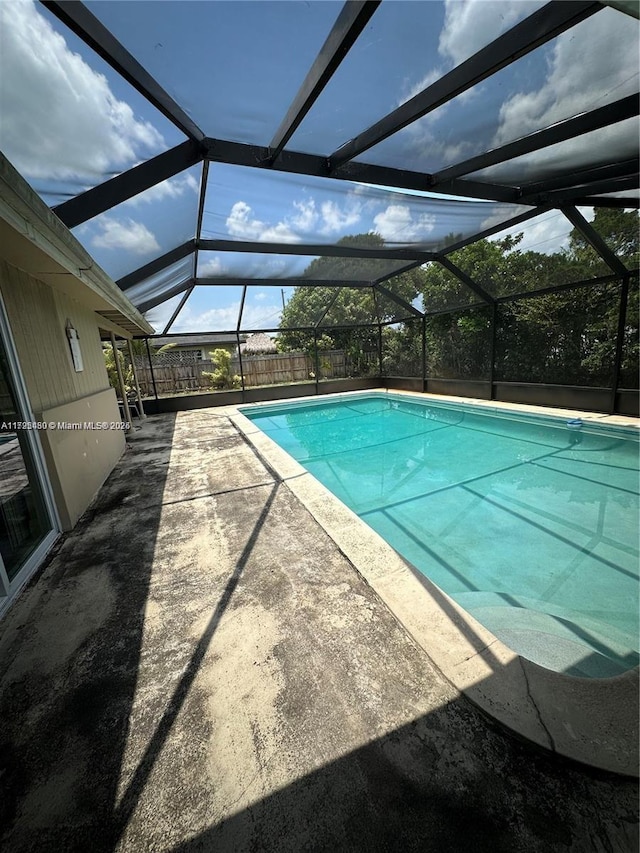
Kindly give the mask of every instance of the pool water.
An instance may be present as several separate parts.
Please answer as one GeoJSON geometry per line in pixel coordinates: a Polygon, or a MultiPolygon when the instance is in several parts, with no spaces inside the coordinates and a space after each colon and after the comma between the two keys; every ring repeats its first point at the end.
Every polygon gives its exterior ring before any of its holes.
{"type": "Polygon", "coordinates": [[[385,392],[341,397],[331,401],[263,405],[240,410],[385,539],[399,553],[516,652],[548,668],[586,677],[614,676],[638,665],[638,540],[639,444],[636,430],[484,409],[476,406],[425,402],[385,392]]]}

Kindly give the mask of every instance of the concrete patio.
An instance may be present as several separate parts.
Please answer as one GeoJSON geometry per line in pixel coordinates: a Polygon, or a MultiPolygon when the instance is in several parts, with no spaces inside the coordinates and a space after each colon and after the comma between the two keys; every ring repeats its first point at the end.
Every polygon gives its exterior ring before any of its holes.
{"type": "Polygon", "coordinates": [[[515,853],[637,850],[637,782],[577,765],[516,740],[489,721],[444,678],[278,475],[261,461],[224,412],[211,409],[152,417],[131,437],[127,452],[82,520],[0,623],[0,801],[3,850],[9,851],[278,851],[483,851],[515,853]]]}

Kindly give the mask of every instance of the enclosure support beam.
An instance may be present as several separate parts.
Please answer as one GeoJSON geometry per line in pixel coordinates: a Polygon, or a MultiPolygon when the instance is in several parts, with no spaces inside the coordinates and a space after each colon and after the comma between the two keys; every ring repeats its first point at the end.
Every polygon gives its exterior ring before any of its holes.
{"type": "Polygon", "coordinates": [[[238,358],[240,371],[241,383],[241,389],[244,401],[245,383],[244,373],[241,349],[241,344],[239,327],[236,330],[236,338],[238,350],[238,358]]]}
{"type": "Polygon", "coordinates": [[[52,208],[53,211],[66,226],[71,229],[129,199],[201,161],[205,152],[198,143],[192,140],[187,141],[90,189],[52,208]]]}
{"type": "Polygon", "coordinates": [[[121,290],[126,291],[134,285],[148,277],[164,269],[164,268],[193,253],[196,245],[195,240],[189,240],[181,245],[117,280],[117,283],[121,290]]]}
{"type": "Polygon", "coordinates": [[[272,155],[271,160],[275,161],[288,141],[294,133],[323,90],[378,7],[381,0],[347,0],[281,124],[271,142],[272,155]]]}
{"type": "Polygon", "coordinates": [[[582,235],[585,239],[613,272],[624,277],[628,274],[627,268],[606,243],[602,237],[575,207],[563,207],[562,212],[571,223],[582,235]]]}
{"type": "Polygon", "coordinates": [[[44,6],[76,34],[116,71],[188,137],[198,141],[204,139],[204,133],[160,85],[137,61],[99,20],[88,9],[84,4],[75,0],[42,0],[44,6]]]}
{"type": "Polygon", "coordinates": [[[438,259],[441,265],[445,267],[448,271],[466,285],[477,295],[487,303],[494,304],[494,298],[489,294],[469,276],[458,267],[451,262],[448,258],[444,256],[438,259]]]}
{"type": "Polygon", "coordinates": [[[198,263],[198,243],[201,237],[207,188],[209,165],[209,160],[204,160],[201,181],[199,203],[197,221],[195,234],[196,242],[196,246],[194,254],[194,279],[197,275],[198,263]]]}
{"type": "Polygon", "coordinates": [[[422,383],[423,393],[426,389],[427,377],[427,368],[426,345],[426,315],[423,315],[421,326],[421,333],[422,361],[421,365],[422,379],[422,383]]]}
{"type": "Polygon", "coordinates": [[[209,251],[225,251],[270,254],[301,255],[305,256],[312,255],[327,257],[340,257],[365,259],[418,260],[425,262],[436,258],[435,252],[416,251],[404,248],[362,248],[341,245],[286,243],[228,240],[218,239],[214,240],[204,239],[197,242],[198,249],[209,251]]]}
{"type": "Polygon", "coordinates": [[[637,190],[640,185],[640,175],[636,174],[608,179],[573,187],[521,197],[519,202],[529,205],[544,205],[557,207],[576,202],[576,200],[587,196],[608,193],[622,192],[630,190],[637,190]]]}
{"type": "Polygon", "coordinates": [[[175,321],[178,315],[184,306],[187,300],[193,291],[194,286],[190,286],[185,292],[183,297],[180,301],[177,307],[173,313],[162,333],[164,335],[168,334],[171,327],[175,321]]]}
{"type": "Polygon", "coordinates": [[[604,181],[611,179],[625,178],[638,173],[640,162],[637,158],[610,165],[600,166],[585,170],[572,172],[545,180],[523,185],[521,189],[523,198],[538,196],[546,192],[577,187],[583,187],[597,181],[604,181]]]}
{"type": "Polygon", "coordinates": [[[135,306],[139,312],[143,314],[152,309],[185,291],[193,288],[194,284],[193,280],[192,279],[175,286],[166,292],[154,298],[149,299],[135,306]]]}
{"type": "Polygon", "coordinates": [[[376,289],[414,316],[422,317],[424,313],[420,311],[401,297],[395,294],[383,285],[377,282],[373,284],[376,289]]]}
{"type": "Polygon", "coordinates": [[[149,338],[147,336],[145,339],[151,377],[155,400],[158,401],[158,395],[153,367],[152,359],[149,342],[149,338]]]}
{"type": "Polygon", "coordinates": [[[569,3],[558,0],[553,0],[499,37],[431,85],[331,154],[329,160],[334,169],[372,147],[398,131],[462,93],[501,69],[602,9],[600,3],[584,0],[569,3]]]}
{"type": "Polygon", "coordinates": [[[620,382],[620,377],[624,348],[624,342],[628,301],[629,285],[629,275],[625,275],[622,280],[621,285],[620,301],[617,332],[611,395],[610,412],[615,414],[616,408],[617,394],[620,382]]]}
{"type": "Polygon", "coordinates": [[[315,378],[315,390],[316,396],[319,392],[319,356],[318,349],[317,332],[316,328],[313,329],[314,347],[314,356],[315,378]]]}
{"type": "Polygon", "coordinates": [[[119,351],[116,342],[115,334],[111,331],[110,336],[111,342],[118,381],[120,397],[120,403],[122,404],[125,422],[131,427],[132,421],[131,415],[128,402],[125,384],[121,366],[119,359],[119,351]]]}
{"type": "Polygon", "coordinates": [[[137,402],[139,413],[141,419],[146,418],[143,405],[135,362],[132,341],[131,339],[127,339],[127,343],[130,360],[136,393],[137,402]]]}
{"type": "Polygon", "coordinates": [[[336,301],[339,295],[343,289],[342,287],[336,287],[334,293],[328,303],[324,311],[318,319],[314,326],[315,329],[318,329],[320,325],[325,318],[328,313],[331,309],[336,301]]]}
{"type": "Polygon", "coordinates": [[[550,146],[639,115],[639,95],[631,95],[600,108],[556,123],[546,128],[494,149],[461,162],[433,174],[431,179],[434,186],[439,184],[542,149],[550,146]]]}
{"type": "MultiPolygon", "coordinates": [[[[421,172],[369,164],[358,161],[350,161],[332,172],[326,157],[283,149],[274,168],[279,171],[313,177],[321,177],[383,186],[457,195],[472,198],[518,203],[518,191],[515,187],[475,181],[451,179],[431,188],[429,175],[421,172]]],[[[208,161],[266,169],[272,168],[271,153],[267,147],[208,137],[205,141],[208,161]]]]}
{"type": "Polygon", "coordinates": [[[492,330],[490,350],[490,398],[491,400],[495,399],[495,388],[494,384],[495,380],[496,344],[497,336],[497,303],[494,301],[492,305],[492,330]]]}

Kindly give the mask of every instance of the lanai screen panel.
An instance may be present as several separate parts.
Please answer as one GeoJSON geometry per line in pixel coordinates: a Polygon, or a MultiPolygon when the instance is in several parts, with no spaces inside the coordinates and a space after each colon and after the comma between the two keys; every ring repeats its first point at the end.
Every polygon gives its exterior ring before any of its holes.
{"type": "MultiPolygon", "coordinates": [[[[495,202],[452,200],[431,194],[388,189],[359,183],[253,168],[212,163],[209,169],[202,227],[202,238],[282,243],[337,244],[366,248],[416,248],[426,251],[441,250],[453,242],[476,233],[485,228],[518,215],[529,208],[520,205],[495,202]]],[[[349,278],[359,280],[365,277],[357,271],[359,261],[352,260],[353,274],[349,278]]]]}
{"type": "MultiPolygon", "coordinates": [[[[551,211],[522,225],[499,232],[486,241],[480,241],[451,254],[450,259],[492,297],[501,297],[534,291],[613,274],[612,270],[587,242],[580,237],[577,244],[571,238],[574,227],[560,211],[551,211]],[[511,245],[504,241],[511,237],[511,245]]],[[[593,218],[592,208],[587,218],[593,218]]]]}
{"type": "MultiPolygon", "coordinates": [[[[383,165],[432,172],[512,141],[585,111],[596,109],[638,91],[638,21],[611,8],[604,8],[595,14],[481,82],[361,155],[361,159],[383,165]]],[[[484,179],[498,183],[522,183],[522,167],[529,165],[524,174],[532,180],[536,179],[535,163],[540,174],[544,174],[544,164],[560,157],[559,151],[545,150],[522,160],[517,170],[503,164],[485,172],[484,179]]],[[[561,168],[589,164],[588,151],[595,162],[599,156],[611,159],[611,150],[591,147],[584,136],[564,144],[561,168]],[[577,162],[565,159],[574,152],[577,162]]],[[[637,122],[633,120],[622,130],[614,127],[590,135],[594,143],[615,140],[614,159],[627,150],[630,124],[635,126],[635,149],[637,157],[637,122]]]]}
{"type": "Polygon", "coordinates": [[[158,300],[164,297],[169,298],[177,292],[185,290],[193,279],[194,273],[194,256],[192,254],[149,276],[125,290],[125,294],[136,307],[143,306],[151,300],[158,300]]]}
{"type": "Polygon", "coordinates": [[[512,184],[520,186],[611,163],[628,161],[638,157],[638,121],[634,117],[615,124],[510,160],[467,175],[470,179],[482,182],[512,184]]]}
{"type": "Polygon", "coordinates": [[[131,53],[179,103],[207,135],[241,142],[267,145],[280,124],[344,4],[331,0],[316,2],[289,0],[285,2],[192,2],[188,0],[149,0],[145,2],[107,2],[87,2],[90,11],[105,24],[131,53]]]}
{"type": "Polygon", "coordinates": [[[141,267],[150,261],[194,238],[196,233],[201,170],[199,164],[133,197],[73,229],[72,232],[111,277],[117,280],[141,267]]]}
{"type": "Polygon", "coordinates": [[[297,295],[297,288],[291,286],[255,285],[247,286],[244,297],[244,303],[240,326],[242,330],[253,331],[263,329],[289,328],[304,324],[298,321],[299,314],[304,321],[304,298],[315,288],[304,288],[304,293],[297,295]]]}
{"type": "MultiPolygon", "coordinates": [[[[291,139],[289,147],[294,150],[327,155],[393,110],[417,92],[494,39],[544,3],[538,2],[503,3],[485,2],[475,4],[434,2],[405,2],[383,2],[316,103],[291,139]]],[[[413,168],[412,162],[404,161],[401,168],[413,168]]]]}
{"type": "Polygon", "coordinates": [[[184,135],[105,62],[40,4],[27,0],[0,2],[0,30],[2,34],[0,54],[0,149],[49,206],[61,203],[156,155],[186,140],[184,135]]]}
{"type": "Polygon", "coordinates": [[[172,335],[178,333],[201,332],[234,331],[237,327],[242,295],[242,287],[237,286],[209,285],[195,286],[185,304],[177,316],[169,331],[172,335]]]}

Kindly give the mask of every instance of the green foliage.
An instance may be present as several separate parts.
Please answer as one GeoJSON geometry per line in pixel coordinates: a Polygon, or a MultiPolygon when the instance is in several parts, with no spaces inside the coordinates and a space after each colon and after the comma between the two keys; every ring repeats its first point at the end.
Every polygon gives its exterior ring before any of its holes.
{"type": "Polygon", "coordinates": [[[202,375],[210,382],[212,389],[219,390],[235,389],[241,387],[241,376],[231,373],[231,354],[226,350],[222,348],[217,348],[213,352],[209,353],[210,359],[214,363],[215,370],[211,372],[207,372],[203,371],[202,375]]]}
{"type": "MultiPolygon", "coordinates": [[[[611,282],[507,301],[498,306],[495,340],[495,378],[509,381],[608,386],[612,379],[620,301],[620,282],[611,282]]],[[[347,258],[318,258],[309,265],[304,277],[327,279],[327,286],[297,288],[283,313],[278,351],[302,350],[315,359],[314,326],[319,349],[346,349],[356,370],[374,370],[371,356],[359,363],[357,351],[370,354],[377,349],[377,322],[395,322],[383,329],[383,372],[387,375],[422,375],[422,324],[411,319],[411,313],[396,302],[368,288],[338,287],[329,280],[377,279],[382,273],[379,263],[347,258]],[[370,329],[353,327],[371,323],[370,329]],[[299,332],[291,327],[308,327],[299,332]]],[[[426,329],[427,376],[444,378],[488,379],[491,374],[493,331],[492,310],[480,296],[439,263],[429,263],[386,281],[385,286],[407,304],[420,297],[427,316],[426,329]]],[[[609,268],[577,229],[572,229],[566,249],[550,254],[520,249],[523,234],[476,242],[451,254],[450,259],[489,295],[498,298],[523,294],[612,274],[609,268]]],[[[640,249],[638,212],[597,208],[592,226],[629,269],[638,269],[640,249]]],[[[639,345],[637,280],[632,278],[625,325],[621,378],[621,387],[637,387],[639,345]]],[[[340,244],[375,247],[385,243],[377,233],[343,238],[340,244]]]]}
{"type": "MultiPolygon", "coordinates": [[[[108,376],[110,386],[113,387],[119,396],[121,392],[113,347],[109,343],[103,346],[103,354],[108,376]]],[[[131,367],[126,361],[123,352],[118,349],[117,354],[118,360],[123,377],[126,392],[128,393],[133,390],[134,386],[133,372],[131,367]]]]}

